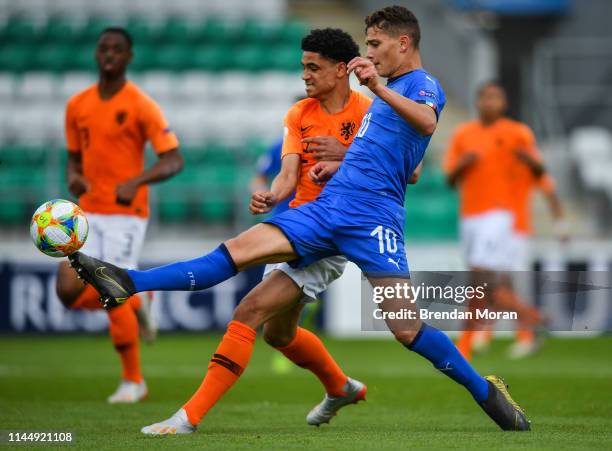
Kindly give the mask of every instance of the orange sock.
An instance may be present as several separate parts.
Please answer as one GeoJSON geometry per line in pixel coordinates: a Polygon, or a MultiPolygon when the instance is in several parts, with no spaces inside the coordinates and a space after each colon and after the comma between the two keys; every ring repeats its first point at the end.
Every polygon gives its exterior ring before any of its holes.
{"type": "Polygon", "coordinates": [[[229,323],[226,331],[208,366],[208,370],[201,385],[191,398],[183,407],[191,424],[197,425],[209,410],[238,379],[248,364],[253,348],[256,336],[256,331],[247,325],[234,320],[229,323]]]}
{"type": "Polygon", "coordinates": [[[138,328],[138,324],[136,316],[128,302],[108,311],[110,326],[109,330],[112,341],[116,349],[120,356],[122,367],[122,378],[129,381],[136,382],[141,382],[143,379],[141,372],[138,328]]]}
{"type": "Polygon", "coordinates": [[[91,285],[87,284],[84,289],[73,304],[69,307],[72,309],[76,309],[99,310],[103,307],[99,300],[100,295],[96,289],[91,285]]]}
{"type": "Polygon", "coordinates": [[[474,330],[465,330],[460,333],[460,335],[456,345],[459,351],[466,360],[471,361],[472,351],[472,343],[474,335],[474,330]]]}
{"type": "Polygon", "coordinates": [[[304,328],[298,327],[296,332],[296,336],[290,344],[286,346],[276,348],[297,365],[309,370],[314,373],[325,387],[327,393],[331,396],[341,396],[345,395],[343,389],[348,379],[328,351],[322,342],[316,335],[304,328]]]}
{"type": "Polygon", "coordinates": [[[535,339],[535,335],[533,331],[529,329],[518,329],[516,333],[516,340],[519,342],[533,342],[535,339]]]}

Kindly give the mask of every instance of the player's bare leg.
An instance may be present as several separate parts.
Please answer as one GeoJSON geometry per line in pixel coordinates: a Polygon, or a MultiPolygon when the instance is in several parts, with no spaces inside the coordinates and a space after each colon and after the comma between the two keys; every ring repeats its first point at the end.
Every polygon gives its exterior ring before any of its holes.
{"type": "Polygon", "coordinates": [[[178,262],[145,271],[127,270],[77,252],[69,257],[71,264],[83,279],[94,286],[100,293],[106,308],[124,302],[130,296],[138,292],[152,290],[169,291],[178,290],[187,291],[204,289],[215,285],[233,276],[237,272],[258,264],[289,261],[298,257],[291,244],[281,230],[271,224],[258,224],[237,236],[225,242],[212,252],[202,257],[185,262],[178,262]]]}
{"type": "MultiPolygon", "coordinates": [[[[413,318],[403,319],[389,319],[387,315],[385,319],[387,325],[397,340],[409,349],[417,353],[430,361],[436,369],[465,387],[469,391],[480,406],[499,427],[505,430],[530,430],[529,422],[523,411],[510,396],[506,386],[501,378],[494,376],[481,377],[461,355],[450,339],[442,332],[421,322],[415,314],[413,318]]],[[[416,307],[409,298],[394,297],[387,299],[380,303],[380,307],[386,315],[393,312],[416,311],[416,307]]],[[[407,279],[391,278],[368,278],[374,287],[393,287],[397,284],[406,284],[411,282],[407,279]]]]}

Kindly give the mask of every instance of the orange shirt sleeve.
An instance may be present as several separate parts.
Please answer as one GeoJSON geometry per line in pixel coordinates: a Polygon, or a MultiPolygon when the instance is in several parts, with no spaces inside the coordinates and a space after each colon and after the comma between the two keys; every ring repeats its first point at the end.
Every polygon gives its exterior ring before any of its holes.
{"type": "Polygon", "coordinates": [[[69,152],[80,152],[81,150],[78,128],[76,122],[76,107],[72,98],[67,104],[66,108],[65,121],[65,129],[66,145],[69,152]]]}
{"type": "Polygon", "coordinates": [[[527,125],[521,124],[518,130],[518,144],[519,148],[526,151],[535,159],[540,162],[542,161],[542,157],[537,147],[535,137],[532,131],[527,125]]]}
{"type": "Polygon", "coordinates": [[[448,146],[443,159],[443,170],[447,175],[451,173],[455,168],[459,159],[461,152],[460,142],[461,140],[461,129],[457,129],[452,135],[448,146]]]}
{"type": "Polygon", "coordinates": [[[159,154],[165,152],[178,148],[179,144],[178,139],[166,120],[160,108],[155,101],[147,97],[143,97],[140,110],[140,119],[147,138],[151,143],[155,152],[159,154]]]}
{"type": "Polygon", "coordinates": [[[281,158],[288,154],[302,154],[303,152],[301,125],[301,119],[302,109],[297,103],[289,110],[284,120],[284,133],[281,158]]]}

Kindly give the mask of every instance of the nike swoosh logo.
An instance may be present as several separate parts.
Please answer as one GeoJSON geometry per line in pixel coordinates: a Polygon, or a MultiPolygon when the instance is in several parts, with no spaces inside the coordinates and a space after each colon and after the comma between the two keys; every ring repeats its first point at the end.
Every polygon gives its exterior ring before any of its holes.
{"type": "Polygon", "coordinates": [[[313,127],[313,125],[312,125],[305,127],[301,127],[300,129],[302,133],[306,132],[307,131],[313,127]]]}
{"type": "MultiPolygon", "coordinates": [[[[99,278],[113,284],[115,286],[120,290],[127,295],[129,295],[129,293],[119,284],[113,279],[111,277],[104,273],[105,268],[107,267],[98,267],[95,271],[95,275],[99,278]]],[[[116,298],[116,299],[119,303],[121,298],[116,298]]]]}

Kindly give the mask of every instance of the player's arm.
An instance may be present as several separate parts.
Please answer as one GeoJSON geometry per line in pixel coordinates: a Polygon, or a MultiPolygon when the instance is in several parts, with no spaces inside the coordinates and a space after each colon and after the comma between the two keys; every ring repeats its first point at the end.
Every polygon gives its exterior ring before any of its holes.
{"type": "Polygon", "coordinates": [[[130,205],[134,198],[139,187],[150,184],[159,182],[167,179],[175,175],[181,171],[184,165],[184,160],[178,148],[176,148],[159,154],[157,162],[151,167],[132,179],[125,182],[117,187],[116,194],[118,203],[126,205],[130,205]]]}
{"type": "Polygon", "coordinates": [[[470,167],[477,161],[479,157],[477,153],[473,152],[466,152],[457,160],[457,164],[449,171],[447,175],[447,180],[448,184],[452,187],[456,186],[467,170],[470,167]]]}
{"type": "Polygon", "coordinates": [[[307,144],[307,149],[303,152],[308,153],[311,152],[316,159],[324,161],[342,161],[347,151],[348,147],[344,145],[334,136],[318,136],[314,137],[309,137],[302,139],[302,143],[307,144]]]}
{"type": "Polygon", "coordinates": [[[375,95],[379,97],[395,110],[402,118],[423,136],[429,136],[433,134],[437,126],[437,117],[435,111],[429,106],[407,98],[380,83],[378,78],[378,74],[372,61],[362,57],[356,57],[348,63],[348,73],[354,71],[361,84],[367,86],[375,95]]]}
{"type": "Polygon", "coordinates": [[[539,187],[544,195],[554,222],[553,231],[555,235],[559,240],[564,242],[569,239],[569,232],[567,222],[565,218],[563,207],[559,197],[557,193],[554,181],[550,175],[546,174],[539,180],[539,187]]]}
{"type": "MultiPolygon", "coordinates": [[[[68,157],[66,171],[66,176],[69,192],[77,198],[89,190],[90,186],[88,182],[83,175],[82,160],[82,151],[81,135],[77,126],[75,118],[75,111],[76,107],[73,98],[67,104],[65,116],[65,134],[68,152],[68,157]]],[[[89,138],[87,129],[83,129],[84,145],[87,146],[89,138]]]]}
{"type": "Polygon", "coordinates": [[[270,191],[257,191],[253,193],[249,207],[252,214],[261,214],[269,212],[275,205],[291,196],[295,190],[298,182],[300,170],[301,154],[287,154],[282,158],[281,170],[272,183],[270,191]]]}
{"type": "Polygon", "coordinates": [[[418,182],[423,166],[423,161],[421,161],[417,166],[411,175],[408,181],[408,184],[415,184],[418,182]]]}
{"type": "Polygon", "coordinates": [[[527,166],[534,177],[539,178],[545,174],[545,168],[541,160],[534,155],[530,152],[525,149],[517,149],[515,152],[517,159],[527,166]]]}
{"type": "Polygon", "coordinates": [[[68,186],[69,192],[77,198],[89,190],[90,186],[89,182],[84,178],[82,168],[82,156],[80,152],[76,151],[69,151],[68,156],[66,172],[68,186]]]}

